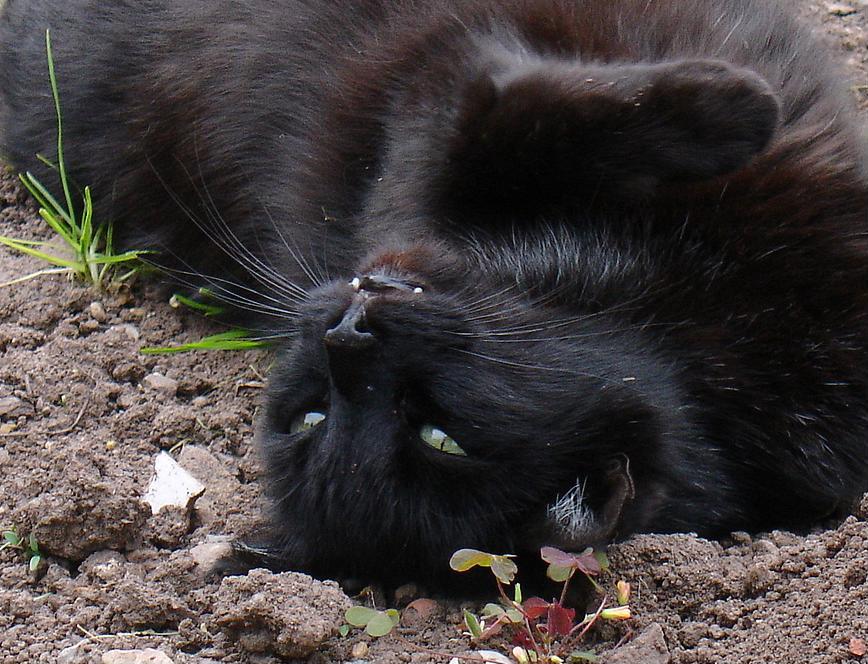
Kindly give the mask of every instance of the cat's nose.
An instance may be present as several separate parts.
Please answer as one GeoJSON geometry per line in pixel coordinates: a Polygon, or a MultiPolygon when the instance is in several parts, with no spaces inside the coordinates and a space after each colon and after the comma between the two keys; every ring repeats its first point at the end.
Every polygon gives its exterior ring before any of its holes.
{"type": "Polygon", "coordinates": [[[368,348],[376,342],[374,335],[367,327],[365,316],[365,303],[368,298],[363,293],[355,297],[344,313],[342,319],[333,327],[326,331],[324,338],[324,342],[327,348],[332,349],[351,349],[349,350],[368,348]]]}
{"type": "Polygon", "coordinates": [[[424,290],[417,284],[390,276],[373,274],[354,278],[349,284],[355,292],[352,302],[344,312],[340,321],[324,334],[324,342],[328,350],[358,350],[370,347],[376,343],[375,336],[368,326],[365,317],[365,306],[371,299],[398,292],[421,294],[424,290]]]}

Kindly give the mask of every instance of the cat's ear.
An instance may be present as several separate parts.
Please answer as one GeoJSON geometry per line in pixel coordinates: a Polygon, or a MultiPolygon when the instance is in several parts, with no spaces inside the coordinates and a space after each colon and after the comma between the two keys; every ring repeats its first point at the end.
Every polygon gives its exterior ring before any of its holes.
{"type": "Polygon", "coordinates": [[[747,164],[770,143],[779,121],[780,105],[769,84],[753,71],[713,60],[690,60],[661,64],[588,67],[556,61],[516,65],[499,74],[485,74],[468,84],[447,146],[447,166],[437,188],[446,203],[482,208],[545,205],[608,194],[630,197],[651,195],[660,183],[698,181],[732,172],[747,164]]]}

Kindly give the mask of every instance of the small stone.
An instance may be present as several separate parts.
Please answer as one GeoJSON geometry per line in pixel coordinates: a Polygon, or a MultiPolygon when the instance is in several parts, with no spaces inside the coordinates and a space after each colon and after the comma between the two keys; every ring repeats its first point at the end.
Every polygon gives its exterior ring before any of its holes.
{"type": "Polygon", "coordinates": [[[80,642],[72,646],[62,649],[58,654],[56,661],[57,664],[78,664],[81,662],[86,661],[86,656],[82,648],[84,642],[80,642]]]}
{"type": "Polygon", "coordinates": [[[96,301],[89,304],[89,312],[92,318],[101,323],[106,322],[108,318],[107,314],[101,302],[96,301]]]}
{"type": "Polygon", "coordinates": [[[645,664],[668,664],[671,660],[671,656],[667,646],[661,626],[657,623],[652,623],[636,638],[612,652],[607,660],[607,664],[632,664],[639,661],[645,664]]]}
{"type": "Polygon", "coordinates": [[[405,607],[401,614],[401,621],[404,626],[417,626],[430,621],[442,615],[444,611],[442,606],[435,600],[427,598],[420,598],[413,601],[405,607]]]}
{"type": "Polygon", "coordinates": [[[7,422],[0,425],[0,434],[8,434],[14,432],[18,428],[16,423],[11,422],[7,422]]]}
{"type": "Polygon", "coordinates": [[[144,309],[136,307],[136,308],[125,309],[121,315],[122,319],[128,321],[137,321],[141,320],[145,318],[146,313],[144,309]]]}
{"type": "Polygon", "coordinates": [[[153,373],[148,375],[143,379],[143,383],[148,387],[154,390],[168,395],[173,396],[177,393],[178,385],[178,381],[175,380],[158,373],[153,373]]]}
{"type": "Polygon", "coordinates": [[[106,652],[102,656],[102,664],[174,664],[172,659],[162,652],[154,649],[149,648],[142,650],[114,650],[106,652]]]}
{"type": "Polygon", "coordinates": [[[124,333],[130,340],[134,341],[138,341],[140,337],[140,333],[137,327],[129,323],[117,326],[117,330],[118,329],[124,333]]]}
{"type": "Polygon", "coordinates": [[[848,16],[859,12],[856,8],[850,5],[842,3],[827,3],[826,7],[829,14],[837,16],[848,16]]]}
{"type": "Polygon", "coordinates": [[[214,567],[217,562],[231,554],[232,548],[230,541],[222,542],[205,542],[192,547],[189,552],[191,556],[200,569],[207,571],[214,567]]]}
{"type": "Polygon", "coordinates": [[[79,331],[83,334],[90,334],[98,330],[100,326],[99,322],[90,318],[89,320],[82,321],[79,325],[79,331]]]}
{"type": "Polygon", "coordinates": [[[17,397],[11,396],[0,398],[0,417],[6,417],[10,418],[29,415],[33,414],[34,410],[30,404],[17,397]]]}
{"type": "Polygon", "coordinates": [[[354,659],[363,659],[367,656],[369,651],[369,645],[365,642],[359,642],[352,647],[351,654],[354,659]]]}
{"type": "Polygon", "coordinates": [[[191,509],[196,500],[205,492],[205,486],[189,473],[166,452],[162,452],[155,458],[155,473],[142,500],[150,505],[153,514],[157,514],[162,508],[169,506],[179,507],[185,510],[191,509]]]}

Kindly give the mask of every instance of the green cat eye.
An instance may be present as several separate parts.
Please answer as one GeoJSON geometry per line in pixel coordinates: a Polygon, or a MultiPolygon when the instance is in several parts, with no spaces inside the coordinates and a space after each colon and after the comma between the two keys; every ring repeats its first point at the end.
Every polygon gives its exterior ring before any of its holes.
{"type": "Polygon", "coordinates": [[[426,444],[441,452],[448,454],[460,456],[466,456],[466,452],[460,447],[454,439],[449,436],[442,430],[431,425],[424,425],[420,431],[420,437],[426,444]]]}
{"type": "Polygon", "coordinates": [[[300,415],[293,420],[290,426],[290,433],[294,434],[303,432],[312,429],[325,420],[326,416],[323,412],[312,411],[300,415]]]}

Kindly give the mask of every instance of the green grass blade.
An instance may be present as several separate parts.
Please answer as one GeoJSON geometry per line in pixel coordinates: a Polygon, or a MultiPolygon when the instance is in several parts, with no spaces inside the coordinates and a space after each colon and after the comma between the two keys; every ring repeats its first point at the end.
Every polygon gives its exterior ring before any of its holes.
{"type": "Polygon", "coordinates": [[[50,29],[46,29],[46,51],[51,89],[54,102],[57,121],[57,160],[60,177],[70,219],[74,218],[75,212],[70,194],[63,153],[63,141],[62,116],[59,93],[56,77],[50,35],[50,29]]]}
{"type": "Polygon", "coordinates": [[[57,171],[58,169],[57,164],[48,159],[42,155],[37,153],[36,157],[39,161],[53,170],[57,171]]]}
{"type": "Polygon", "coordinates": [[[139,351],[145,354],[164,354],[203,350],[245,350],[261,348],[268,346],[269,342],[259,339],[250,338],[247,331],[238,329],[205,337],[198,341],[175,346],[157,347],[146,347],[139,351]]]}
{"type": "Polygon", "coordinates": [[[24,276],[0,283],[0,288],[2,288],[18,284],[41,276],[53,274],[70,274],[74,271],[69,268],[62,267],[60,268],[49,268],[37,271],[24,276]]]}
{"type": "Polygon", "coordinates": [[[89,258],[89,262],[99,265],[110,265],[137,260],[142,254],[153,253],[149,251],[137,251],[125,252],[121,254],[110,255],[98,254],[89,258]]]}
{"type": "Polygon", "coordinates": [[[82,264],[72,261],[40,251],[27,244],[20,244],[17,240],[0,235],[0,243],[1,243],[20,252],[50,263],[51,264],[68,268],[76,272],[81,272],[85,269],[82,264]]]}
{"type": "Polygon", "coordinates": [[[201,302],[176,293],[170,300],[170,305],[175,307],[179,304],[191,309],[199,312],[206,316],[213,316],[218,315],[224,312],[224,308],[222,307],[201,302]]]}
{"type": "Polygon", "coordinates": [[[57,218],[52,211],[45,208],[39,208],[39,216],[59,235],[73,251],[77,251],[77,245],[74,236],[68,234],[67,228],[60,219],[57,218]]]}
{"type": "Polygon", "coordinates": [[[84,191],[84,207],[80,229],[79,252],[86,252],[89,254],[98,247],[94,245],[98,242],[98,237],[94,237],[92,219],[92,204],[89,187],[86,187],[84,191]]]}
{"type": "Polygon", "coordinates": [[[4,238],[17,244],[31,246],[46,246],[51,243],[44,241],[31,241],[23,240],[15,238],[10,238],[6,236],[0,236],[4,238]]]}
{"type": "Polygon", "coordinates": [[[38,203],[41,207],[52,211],[64,220],[67,225],[66,235],[74,232],[75,226],[73,220],[52,195],[29,171],[22,176],[20,176],[23,183],[30,193],[36,198],[38,203]]]}

